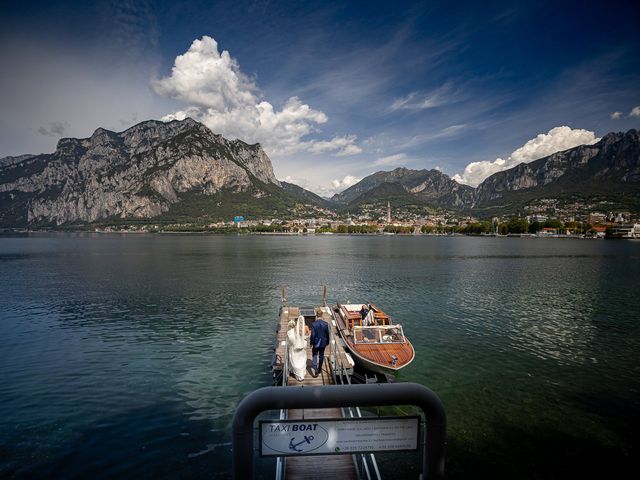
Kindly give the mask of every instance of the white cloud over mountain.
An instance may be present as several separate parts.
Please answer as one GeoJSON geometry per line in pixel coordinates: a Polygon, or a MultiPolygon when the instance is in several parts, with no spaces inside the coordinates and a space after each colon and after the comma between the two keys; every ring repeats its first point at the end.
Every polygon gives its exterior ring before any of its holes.
{"type": "MultiPolygon", "coordinates": [[[[629,113],[626,118],[639,117],[640,117],[640,106],[636,106],[632,108],[632,109],[629,113]]],[[[611,112],[610,116],[612,120],[618,120],[623,118],[623,112],[619,111],[616,111],[612,113],[611,112]]]]}
{"type": "Polygon", "coordinates": [[[359,182],[362,179],[350,175],[346,175],[342,180],[338,179],[334,179],[332,182],[332,186],[334,187],[334,191],[337,192],[341,191],[359,182]]]}
{"type": "Polygon", "coordinates": [[[573,129],[567,126],[560,126],[552,129],[547,133],[538,135],[513,152],[506,159],[498,158],[493,161],[484,161],[472,162],[466,166],[463,173],[454,175],[453,179],[460,183],[468,184],[475,187],[492,174],[511,168],[521,163],[527,163],[563,150],[586,144],[593,144],[600,140],[593,132],[582,129],[573,129]]]}
{"type": "Polygon", "coordinates": [[[404,153],[394,154],[376,159],[373,163],[376,166],[389,166],[402,164],[407,158],[407,155],[404,153]]]}
{"type": "Polygon", "coordinates": [[[288,175],[279,180],[295,184],[326,198],[330,198],[334,195],[359,182],[361,179],[348,174],[342,179],[333,179],[330,186],[329,186],[322,182],[301,177],[288,175]]]}
{"type": "Polygon", "coordinates": [[[358,154],[363,150],[356,144],[356,135],[336,136],[330,140],[309,139],[308,135],[319,132],[318,126],[327,122],[328,118],[323,112],[312,108],[296,97],[289,98],[279,110],[262,98],[262,94],[254,81],[242,72],[238,63],[227,51],[219,52],[217,42],[208,35],[194,41],[186,53],[177,56],[170,75],[163,78],[152,80],[151,85],[154,91],[161,96],[179,100],[189,104],[187,108],[166,115],[162,119],[166,121],[191,117],[204,123],[215,132],[229,138],[238,138],[251,143],[259,141],[270,154],[287,155],[298,152],[321,153],[342,156],[358,154]]]}

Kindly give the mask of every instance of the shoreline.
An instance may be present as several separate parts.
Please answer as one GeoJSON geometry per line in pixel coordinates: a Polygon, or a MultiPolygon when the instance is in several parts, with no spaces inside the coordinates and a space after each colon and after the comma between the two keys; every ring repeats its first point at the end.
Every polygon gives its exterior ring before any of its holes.
{"type": "Polygon", "coordinates": [[[610,238],[580,235],[559,235],[545,234],[541,235],[531,234],[509,234],[505,235],[497,234],[465,234],[457,233],[453,234],[421,233],[336,233],[332,232],[320,233],[276,232],[223,232],[191,230],[179,231],[156,231],[116,230],[112,231],[96,230],[39,230],[17,229],[0,230],[0,237],[5,236],[40,234],[64,234],[127,235],[195,235],[228,236],[305,237],[330,237],[335,236],[344,237],[437,237],[458,238],[462,237],[473,238],[501,238],[560,239],[603,240],[640,240],[640,238],[612,237],[610,238]]]}

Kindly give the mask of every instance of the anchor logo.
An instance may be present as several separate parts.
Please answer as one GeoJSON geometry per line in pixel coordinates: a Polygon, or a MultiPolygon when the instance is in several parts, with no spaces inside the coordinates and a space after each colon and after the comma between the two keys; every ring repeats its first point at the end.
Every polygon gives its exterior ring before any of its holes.
{"type": "Polygon", "coordinates": [[[310,445],[314,438],[314,436],[304,436],[304,440],[294,444],[295,438],[296,437],[291,437],[289,445],[289,449],[296,452],[303,452],[304,450],[297,447],[306,443],[306,444],[310,445]]]}
{"type": "Polygon", "coordinates": [[[298,423],[294,422],[264,422],[262,425],[262,443],[264,448],[268,451],[268,456],[276,453],[280,453],[286,456],[304,455],[316,452],[320,449],[327,443],[329,436],[327,429],[321,425],[313,425],[311,429],[308,423],[302,422],[298,423]]]}

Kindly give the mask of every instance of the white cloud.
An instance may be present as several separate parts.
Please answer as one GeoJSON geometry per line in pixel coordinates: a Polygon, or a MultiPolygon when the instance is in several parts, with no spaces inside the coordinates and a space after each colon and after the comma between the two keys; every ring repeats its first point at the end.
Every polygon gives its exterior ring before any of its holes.
{"type": "Polygon", "coordinates": [[[223,112],[256,105],[257,86],[241,72],[238,64],[230,55],[228,51],[218,52],[218,44],[213,38],[205,36],[200,40],[195,40],[187,52],[176,57],[170,76],[152,81],[152,88],[161,96],[173,98],[189,103],[201,105],[223,112]]]}
{"type": "Polygon", "coordinates": [[[296,176],[291,176],[289,175],[279,180],[297,185],[318,195],[325,198],[330,198],[334,195],[359,182],[362,179],[349,175],[345,176],[342,180],[338,179],[333,180],[330,185],[328,185],[317,180],[310,180],[296,176]]]}
{"type": "Polygon", "coordinates": [[[302,151],[314,153],[332,153],[339,156],[353,155],[361,152],[354,135],[336,137],[328,141],[304,138],[318,131],[318,126],[327,122],[328,118],[322,111],[315,110],[296,97],[289,98],[279,110],[262,98],[262,94],[252,79],[243,74],[237,61],[231,57],[228,51],[219,52],[217,43],[212,37],[205,36],[194,41],[187,52],[176,57],[170,76],[152,80],[151,85],[155,92],[164,97],[173,98],[190,104],[186,109],[165,115],[162,120],[182,119],[189,116],[204,123],[215,132],[229,138],[239,138],[250,143],[260,142],[270,154],[286,155],[302,151]]]}
{"type": "Polygon", "coordinates": [[[336,179],[332,180],[332,185],[335,192],[341,191],[359,182],[361,179],[355,177],[350,175],[346,175],[342,180],[336,179]]]}
{"type": "Polygon", "coordinates": [[[637,106],[633,108],[629,114],[630,117],[640,117],[640,106],[637,106]]]}
{"type": "Polygon", "coordinates": [[[556,152],[561,151],[581,145],[597,143],[600,139],[596,137],[594,132],[583,129],[573,129],[567,126],[560,126],[552,129],[546,134],[540,134],[512,153],[511,157],[516,163],[529,162],[552,154],[556,152]]]}
{"type": "Polygon", "coordinates": [[[521,163],[527,163],[563,150],[586,144],[593,144],[600,140],[593,132],[582,129],[572,129],[566,125],[551,129],[547,134],[541,134],[530,140],[523,146],[514,151],[507,159],[498,158],[494,161],[483,161],[473,162],[467,165],[463,173],[454,175],[453,179],[460,183],[476,186],[492,174],[511,168],[521,163]]]}
{"type": "Polygon", "coordinates": [[[316,180],[309,180],[304,178],[289,176],[284,177],[283,181],[295,184],[303,188],[326,198],[330,198],[334,195],[359,182],[361,179],[347,174],[342,180],[338,179],[334,179],[331,183],[331,185],[321,183],[316,180]]]}
{"type": "Polygon", "coordinates": [[[285,182],[294,184],[299,186],[316,194],[326,198],[330,198],[336,193],[335,189],[322,184],[310,181],[304,178],[295,177],[291,176],[286,176],[285,178],[280,180],[285,182]]]}
{"type": "Polygon", "coordinates": [[[67,122],[61,122],[57,121],[55,122],[49,122],[49,127],[40,126],[37,130],[38,133],[45,136],[58,137],[62,137],[66,129],[69,125],[67,122]]]}
{"type": "Polygon", "coordinates": [[[467,130],[471,128],[466,124],[455,124],[438,130],[425,132],[409,136],[403,136],[402,132],[398,133],[383,132],[364,139],[361,144],[366,147],[368,153],[382,156],[386,154],[390,151],[394,151],[412,149],[436,140],[449,139],[461,136],[467,130]]]}
{"type": "Polygon", "coordinates": [[[454,97],[451,93],[451,86],[449,83],[445,83],[444,85],[433,91],[427,93],[421,92],[412,92],[406,96],[394,100],[390,108],[392,111],[401,110],[422,110],[437,107],[453,101],[454,97]]]}
{"type": "Polygon", "coordinates": [[[405,153],[399,153],[379,158],[374,161],[374,165],[379,166],[387,166],[401,164],[406,160],[407,156],[405,153]]]}
{"type": "Polygon", "coordinates": [[[354,144],[350,144],[346,146],[343,149],[334,155],[338,156],[349,156],[358,154],[362,152],[362,148],[354,144]]]}
{"type": "Polygon", "coordinates": [[[623,113],[619,111],[615,111],[610,114],[610,118],[613,120],[618,120],[622,118],[623,113]]]}
{"type": "Polygon", "coordinates": [[[311,153],[317,153],[338,152],[334,155],[339,156],[355,155],[362,152],[361,148],[355,144],[356,139],[356,135],[347,135],[340,137],[337,136],[328,141],[314,141],[308,146],[307,150],[311,153]]]}

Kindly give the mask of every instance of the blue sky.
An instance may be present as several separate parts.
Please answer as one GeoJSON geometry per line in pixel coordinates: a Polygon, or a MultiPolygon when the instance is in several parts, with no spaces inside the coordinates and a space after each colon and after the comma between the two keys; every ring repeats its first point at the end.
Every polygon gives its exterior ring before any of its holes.
{"type": "Polygon", "coordinates": [[[261,142],[274,163],[276,174],[327,196],[374,171],[396,167],[435,168],[473,185],[491,172],[577,144],[593,142],[608,132],[640,127],[640,86],[640,9],[635,2],[463,2],[197,2],[7,2],[0,5],[0,156],[53,151],[60,136],[88,136],[99,126],[120,131],[142,120],[192,116],[226,136],[261,142]]]}

